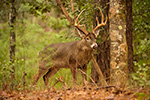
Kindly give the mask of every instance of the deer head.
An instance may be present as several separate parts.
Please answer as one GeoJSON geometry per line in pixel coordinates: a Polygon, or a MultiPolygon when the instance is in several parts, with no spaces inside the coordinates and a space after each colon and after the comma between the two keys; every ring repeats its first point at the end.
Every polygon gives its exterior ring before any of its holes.
{"type": "Polygon", "coordinates": [[[92,26],[92,32],[88,32],[88,30],[87,32],[85,25],[81,25],[80,26],[80,21],[81,23],[82,19],[78,21],[79,18],[83,11],[86,11],[84,10],[83,9],[75,20],[74,22],[74,26],[75,26],[78,32],[79,36],[91,46],[91,48],[93,48],[97,47],[96,40],[96,39],[99,34],[99,30],[98,29],[103,26],[105,26],[107,22],[107,17],[104,23],[104,16],[100,8],[99,9],[102,16],[101,21],[101,23],[99,23],[98,19],[96,16],[97,25],[94,29],[92,26]],[[85,27],[85,29],[82,28],[82,27],[83,26],[85,27]]]}

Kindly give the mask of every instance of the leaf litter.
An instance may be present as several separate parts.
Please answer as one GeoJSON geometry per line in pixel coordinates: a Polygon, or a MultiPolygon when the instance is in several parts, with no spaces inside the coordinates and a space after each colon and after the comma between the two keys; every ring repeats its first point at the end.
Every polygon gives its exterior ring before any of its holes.
{"type": "Polygon", "coordinates": [[[0,100],[137,100],[135,95],[133,95],[135,92],[128,89],[129,90],[124,90],[118,87],[114,86],[108,86],[98,87],[90,85],[86,85],[88,86],[78,86],[70,88],[71,87],[65,87],[59,90],[58,90],[54,87],[44,90],[38,91],[40,90],[27,91],[0,91],[0,100]]]}

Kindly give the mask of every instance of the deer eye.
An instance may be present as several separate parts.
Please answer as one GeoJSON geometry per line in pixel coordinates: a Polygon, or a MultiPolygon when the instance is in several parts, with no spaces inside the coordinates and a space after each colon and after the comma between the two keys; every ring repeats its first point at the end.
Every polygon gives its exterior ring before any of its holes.
{"type": "Polygon", "coordinates": [[[87,40],[89,40],[88,36],[86,39],[87,40]]]}

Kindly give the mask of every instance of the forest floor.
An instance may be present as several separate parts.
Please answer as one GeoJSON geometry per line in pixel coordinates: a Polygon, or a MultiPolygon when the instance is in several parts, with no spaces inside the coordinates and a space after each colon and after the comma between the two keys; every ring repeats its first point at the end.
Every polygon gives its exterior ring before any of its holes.
{"type": "MultiPolygon", "coordinates": [[[[130,89],[125,89],[127,90],[114,86],[105,86],[101,87],[89,86],[77,86],[73,88],[65,87],[61,88],[63,89],[58,90],[55,88],[50,88],[48,91],[47,89],[42,91],[36,90],[37,89],[30,91],[29,90],[23,91],[0,91],[0,100],[150,100],[150,99],[149,95],[148,98],[140,99],[136,94],[142,92],[143,90],[142,88],[135,90],[134,91],[130,89]]],[[[149,90],[145,89],[148,91],[144,93],[147,94],[149,90]]]]}

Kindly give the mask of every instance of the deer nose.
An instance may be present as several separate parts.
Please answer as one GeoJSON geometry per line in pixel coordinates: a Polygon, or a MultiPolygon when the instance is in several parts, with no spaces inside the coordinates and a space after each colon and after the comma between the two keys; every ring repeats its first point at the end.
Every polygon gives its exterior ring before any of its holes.
{"type": "Polygon", "coordinates": [[[97,43],[93,43],[91,46],[91,48],[96,49],[98,47],[97,43]]]}

